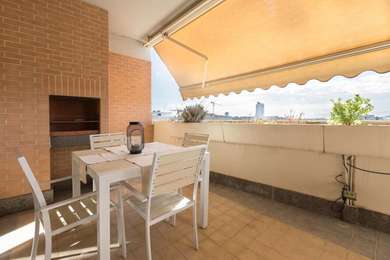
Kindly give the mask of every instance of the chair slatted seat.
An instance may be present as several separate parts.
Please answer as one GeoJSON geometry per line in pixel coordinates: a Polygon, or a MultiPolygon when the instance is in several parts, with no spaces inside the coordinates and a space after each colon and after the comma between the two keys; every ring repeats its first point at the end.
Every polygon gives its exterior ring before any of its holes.
{"type": "MultiPolygon", "coordinates": [[[[39,239],[39,235],[40,223],[42,223],[45,239],[45,259],[47,260],[51,259],[52,247],[52,236],[54,236],[72,229],[83,224],[89,223],[97,218],[96,203],[96,193],[91,193],[85,194],[81,196],[69,199],[48,205],[46,202],[40,187],[25,157],[19,157],[18,161],[24,173],[33,192],[32,192],[34,203],[34,212],[35,230],[31,253],[31,259],[34,260],[36,258],[39,239]]],[[[124,226],[123,203],[120,189],[116,187],[115,191],[118,193],[119,203],[111,202],[111,209],[117,210],[117,221],[118,229],[123,230],[123,232],[118,232],[118,240],[122,250],[121,251],[123,258],[127,255],[126,250],[124,226]]]]}
{"type": "MultiPolygon", "coordinates": [[[[200,145],[205,145],[207,150],[210,138],[209,134],[191,133],[187,133],[187,131],[184,135],[184,136],[182,144],[183,147],[190,147],[200,145]]],[[[171,221],[172,225],[175,225],[176,221],[176,216],[172,216],[171,221]]],[[[199,179],[200,183],[202,180],[202,176],[200,173],[199,179]]],[[[181,190],[178,191],[181,192],[181,190]]]]}
{"type": "MultiPolygon", "coordinates": [[[[151,223],[153,226],[155,219],[162,216],[170,213],[173,211],[177,211],[179,212],[191,206],[191,200],[179,194],[167,195],[163,195],[159,196],[152,200],[150,216],[152,220],[151,223]]],[[[141,216],[145,217],[147,213],[147,202],[138,200],[135,196],[130,196],[129,199],[130,203],[134,205],[134,207],[141,216]]]]}
{"type": "MultiPolygon", "coordinates": [[[[96,203],[92,202],[96,200],[96,195],[92,195],[90,197],[64,205],[54,209],[50,210],[49,211],[50,220],[52,224],[53,233],[55,233],[56,229],[65,227],[71,225],[80,221],[80,220],[88,218],[95,219],[97,218],[97,214],[96,203]]],[[[112,210],[114,205],[111,205],[112,210]]]]}
{"type": "Polygon", "coordinates": [[[126,200],[131,207],[135,209],[138,214],[145,219],[146,245],[146,251],[147,259],[151,260],[151,252],[150,229],[151,226],[175,215],[189,208],[192,208],[193,214],[193,239],[194,247],[198,250],[198,241],[196,207],[196,201],[200,170],[202,161],[207,148],[205,145],[186,147],[180,150],[159,153],[155,153],[153,161],[152,170],[148,185],[147,194],[140,193],[130,185],[125,185],[129,190],[130,195],[126,200]],[[192,198],[187,198],[179,192],[182,188],[191,185],[193,186],[192,198]]]}
{"type": "MultiPolygon", "coordinates": [[[[73,213],[78,215],[80,219],[86,218],[90,216],[83,206],[82,207],[81,203],[73,203],[68,206],[71,206],[74,211],[75,212],[73,213]]],[[[96,213],[96,206],[94,209],[90,209],[95,215],[96,213]]]]}

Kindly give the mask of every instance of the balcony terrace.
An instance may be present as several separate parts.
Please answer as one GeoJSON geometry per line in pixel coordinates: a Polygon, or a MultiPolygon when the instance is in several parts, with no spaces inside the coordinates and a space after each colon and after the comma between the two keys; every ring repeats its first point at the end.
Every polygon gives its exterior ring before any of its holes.
{"type": "Polygon", "coordinates": [[[241,0],[153,0],[149,1],[93,0],[0,0],[0,259],[34,259],[34,231],[41,225],[37,254],[39,259],[163,259],[208,259],[379,260],[390,259],[390,173],[390,126],[387,121],[377,125],[275,124],[216,122],[186,123],[170,121],[151,122],[151,71],[150,48],[154,48],[176,81],[183,99],[198,98],[278,86],[282,88],[291,82],[303,84],[313,79],[326,81],[337,75],[353,77],[367,71],[390,72],[390,8],[388,0],[323,1],[241,0]],[[192,134],[204,137],[202,145],[185,145],[183,138],[192,134]],[[68,224],[57,207],[64,207],[79,226],[68,224]],[[50,209],[55,221],[63,225],[55,235],[51,228],[50,209]],[[86,222],[65,199],[70,197],[83,212],[86,222]],[[190,184],[196,190],[199,184],[199,199],[191,194],[190,184]],[[144,157],[130,153],[135,146],[144,157]],[[151,213],[154,207],[161,211],[159,216],[151,213]],[[85,205],[82,200],[88,197],[92,205],[85,205]],[[130,183],[138,180],[138,191],[130,183]],[[148,241],[151,226],[151,255],[148,241]],[[96,149],[94,141],[103,145],[96,149]],[[199,225],[199,246],[196,238],[199,225]],[[111,207],[118,214],[110,214],[111,207]]]}
{"type": "MultiPolygon", "coordinates": [[[[198,251],[193,251],[191,239],[191,216],[189,212],[179,215],[175,228],[167,223],[161,223],[152,228],[153,259],[243,259],[247,260],[258,259],[284,259],[359,260],[371,259],[384,260],[390,258],[390,235],[379,231],[344,222],[338,219],[314,213],[292,206],[262,198],[256,195],[221,185],[215,184],[211,186],[210,195],[209,228],[200,230],[200,241],[201,245],[198,251]]],[[[31,229],[25,228],[33,219],[32,211],[27,211],[0,218],[0,231],[1,251],[8,246],[14,246],[12,250],[0,255],[1,259],[29,259],[31,240],[17,247],[17,237],[23,236],[27,239],[31,239],[32,234],[31,229]]],[[[96,259],[96,234],[95,223],[91,223],[54,239],[53,258],[68,256],[77,259],[96,259]]],[[[128,207],[124,207],[127,216],[126,229],[128,244],[128,259],[145,260],[143,220],[128,207]]],[[[111,259],[121,259],[118,249],[114,247],[111,251],[111,259]]],[[[111,238],[115,241],[116,235],[114,231],[111,238]]],[[[42,255],[42,245],[37,252],[42,255]]],[[[44,244],[42,235],[40,245],[44,244]]]]}

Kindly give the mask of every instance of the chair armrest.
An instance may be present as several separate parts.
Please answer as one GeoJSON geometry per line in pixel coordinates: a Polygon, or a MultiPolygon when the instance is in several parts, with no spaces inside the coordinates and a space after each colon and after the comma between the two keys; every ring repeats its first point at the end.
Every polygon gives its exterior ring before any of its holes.
{"type": "Polygon", "coordinates": [[[130,194],[136,198],[138,200],[142,202],[148,201],[147,200],[148,198],[142,193],[140,192],[128,183],[126,182],[122,182],[122,185],[124,185],[126,189],[130,192],[130,194]]]}
{"type": "Polygon", "coordinates": [[[92,192],[80,196],[68,199],[55,203],[51,204],[41,208],[41,210],[44,210],[49,211],[62,206],[70,204],[74,202],[78,201],[91,197],[96,196],[96,192],[92,192]]]}

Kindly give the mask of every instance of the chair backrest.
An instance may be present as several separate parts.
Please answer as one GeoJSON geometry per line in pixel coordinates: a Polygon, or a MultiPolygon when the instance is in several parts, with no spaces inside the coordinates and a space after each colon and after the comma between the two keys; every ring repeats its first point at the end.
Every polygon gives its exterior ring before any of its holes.
{"type": "Polygon", "coordinates": [[[108,133],[106,134],[102,134],[90,135],[90,148],[93,150],[101,148],[110,147],[115,146],[126,145],[126,135],[122,133],[108,133]]]}
{"type": "Polygon", "coordinates": [[[208,146],[209,142],[209,134],[190,133],[186,133],[185,132],[182,146],[185,147],[195,146],[200,145],[204,145],[208,146]]]}
{"type": "Polygon", "coordinates": [[[193,184],[195,185],[194,192],[196,197],[196,190],[199,178],[202,160],[207,148],[205,145],[200,145],[181,149],[177,151],[173,151],[160,153],[156,153],[154,157],[151,177],[149,181],[148,197],[150,198],[157,195],[168,193],[176,192],[181,188],[193,184]]]}
{"type": "Polygon", "coordinates": [[[46,201],[39,185],[25,157],[18,157],[17,159],[27,179],[32,190],[32,194],[34,199],[34,205],[36,210],[43,207],[47,205],[46,201]]]}

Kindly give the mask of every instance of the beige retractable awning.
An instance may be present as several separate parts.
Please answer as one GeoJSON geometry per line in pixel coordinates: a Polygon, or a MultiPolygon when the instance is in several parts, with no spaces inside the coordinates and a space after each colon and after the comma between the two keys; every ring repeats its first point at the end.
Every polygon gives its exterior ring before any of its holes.
{"type": "Polygon", "coordinates": [[[384,0],[263,0],[226,0],[171,35],[171,38],[207,56],[208,60],[206,84],[202,87],[205,60],[187,49],[167,39],[160,42],[154,47],[179,85],[183,98],[199,97],[261,88],[266,89],[273,85],[282,87],[291,82],[303,84],[312,78],[325,81],[336,75],[352,77],[364,71],[371,70],[382,72],[390,71],[390,0],[384,0]]]}

